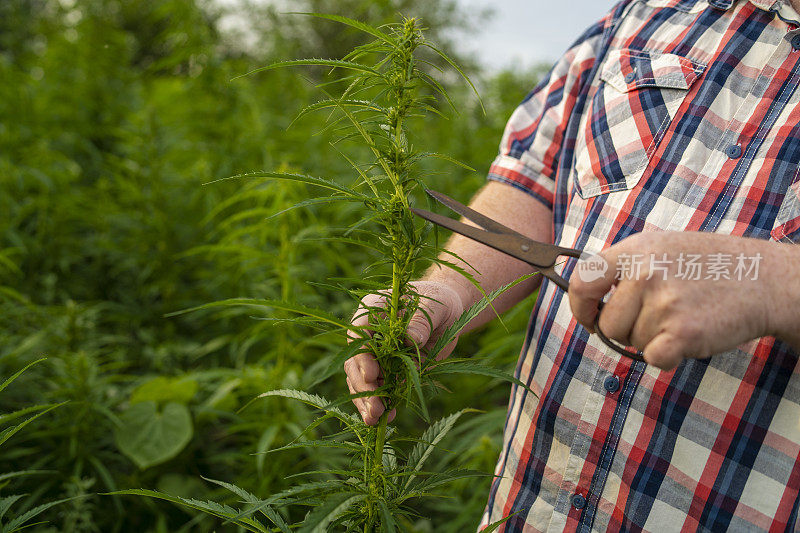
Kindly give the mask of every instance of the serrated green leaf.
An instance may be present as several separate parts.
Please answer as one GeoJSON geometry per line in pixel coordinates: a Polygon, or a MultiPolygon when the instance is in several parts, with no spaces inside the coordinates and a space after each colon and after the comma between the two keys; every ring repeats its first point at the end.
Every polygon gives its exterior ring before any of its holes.
{"type": "Polygon", "coordinates": [[[22,374],[26,371],[31,367],[47,359],[46,358],[42,358],[32,362],[28,364],[20,370],[15,373],[4,381],[0,386],[0,392],[6,388],[22,374]]]}
{"type": "Polygon", "coordinates": [[[526,384],[518,379],[511,373],[470,360],[462,359],[446,359],[428,368],[426,372],[426,376],[431,377],[439,375],[452,374],[459,374],[478,375],[497,378],[509,382],[513,383],[525,389],[536,396],[535,392],[529,388],[526,384]]]}
{"type": "Polygon", "coordinates": [[[392,514],[389,509],[385,501],[379,500],[378,504],[381,511],[382,518],[382,522],[383,530],[389,533],[395,533],[397,525],[392,514]]]}
{"type": "Polygon", "coordinates": [[[419,370],[413,360],[408,356],[399,353],[398,355],[405,365],[407,370],[407,376],[410,380],[414,390],[416,392],[419,402],[419,406],[421,410],[423,418],[427,421],[429,420],[429,416],[424,395],[422,388],[419,370]]]}
{"type": "Polygon", "coordinates": [[[461,316],[450,326],[445,330],[434,345],[429,354],[430,358],[433,359],[449,344],[459,335],[464,328],[499,296],[511,288],[537,274],[530,274],[519,278],[501,287],[490,293],[463,312],[461,316]]]}
{"type": "Polygon", "coordinates": [[[4,444],[10,438],[35,420],[56,408],[66,404],[67,402],[61,402],[63,403],[48,406],[44,406],[44,410],[16,425],[8,428],[0,432],[0,445],[4,444]]]}
{"type": "Polygon", "coordinates": [[[277,396],[298,400],[311,406],[331,414],[350,427],[362,424],[358,418],[335,407],[331,407],[332,403],[324,398],[320,396],[301,391],[288,389],[282,389],[262,393],[258,398],[277,396]]]}
{"type": "Polygon", "coordinates": [[[412,473],[406,481],[405,488],[409,489],[415,477],[415,474],[420,472],[422,467],[435,448],[453,427],[459,418],[470,410],[461,410],[446,417],[434,423],[426,429],[420,440],[412,450],[408,457],[407,464],[408,471],[412,473]]]}
{"type": "Polygon", "coordinates": [[[222,519],[227,520],[234,524],[244,528],[248,531],[256,533],[269,533],[269,529],[253,518],[249,518],[237,519],[236,517],[239,513],[237,510],[229,506],[210,501],[204,501],[188,498],[173,496],[156,491],[145,489],[129,489],[108,493],[105,495],[128,495],[143,496],[163,500],[179,505],[191,508],[222,519]]]}
{"type": "Polygon", "coordinates": [[[362,22],[354,19],[334,14],[312,13],[307,13],[295,12],[289,14],[300,14],[329,20],[341,23],[371,35],[377,38],[381,41],[389,45],[393,48],[397,48],[397,44],[388,36],[380,30],[362,22]]]}
{"type": "Polygon", "coordinates": [[[299,529],[297,533],[326,533],[329,526],[353,505],[365,499],[365,495],[361,494],[345,493],[341,493],[330,497],[327,501],[310,512],[299,529]]]}
{"type": "Polygon", "coordinates": [[[343,329],[355,329],[349,323],[323,310],[283,301],[265,299],[235,298],[211,303],[171,313],[165,316],[176,316],[202,310],[212,309],[221,307],[244,306],[282,310],[294,313],[314,319],[319,322],[331,324],[343,329]]]}
{"type": "Polygon", "coordinates": [[[3,526],[2,533],[13,533],[23,529],[29,525],[28,522],[45,511],[60,504],[76,499],[77,497],[66,498],[53,501],[37,506],[22,514],[16,517],[3,526]]]}
{"type": "Polygon", "coordinates": [[[278,62],[262,67],[254,69],[244,74],[232,78],[232,81],[260,72],[282,68],[297,66],[321,66],[333,68],[339,68],[357,71],[381,77],[381,73],[372,68],[355,62],[330,59],[314,58],[316,59],[306,59],[283,61],[278,62]]]}
{"type": "Polygon", "coordinates": [[[283,172],[259,171],[236,175],[209,182],[209,184],[238,179],[272,179],[285,180],[304,183],[335,191],[341,194],[345,197],[349,197],[356,200],[365,200],[367,197],[347,187],[341,185],[332,180],[307,175],[283,172]]]}

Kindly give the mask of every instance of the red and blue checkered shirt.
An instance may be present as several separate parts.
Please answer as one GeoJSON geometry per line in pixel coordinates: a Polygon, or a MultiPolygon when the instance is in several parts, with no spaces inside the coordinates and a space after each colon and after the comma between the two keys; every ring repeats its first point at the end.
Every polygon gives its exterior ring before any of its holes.
{"type": "MultiPolygon", "coordinates": [[[[580,38],[511,117],[489,177],[522,189],[553,209],[555,244],[592,251],[602,250],[636,232],[706,231],[792,243],[800,239],[800,18],[785,0],[624,0],[580,38]]],[[[483,524],[512,515],[500,531],[624,530],[629,531],[782,531],[796,528],[800,488],[800,375],[797,352],[782,341],[767,337],[705,360],[688,360],[670,373],[616,355],[575,322],[563,291],[544,280],[516,372],[539,397],[518,386],[512,389],[503,445],[483,524]]],[[[569,279],[575,262],[565,264],[563,275],[569,279]]]]}

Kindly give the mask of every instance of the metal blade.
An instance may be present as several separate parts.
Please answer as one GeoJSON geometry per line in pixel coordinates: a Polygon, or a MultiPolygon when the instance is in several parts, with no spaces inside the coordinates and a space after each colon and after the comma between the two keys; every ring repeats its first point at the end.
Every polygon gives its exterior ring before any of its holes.
{"type": "Polygon", "coordinates": [[[426,189],[426,193],[433,198],[450,209],[477,224],[484,229],[500,234],[515,235],[521,237],[525,236],[485,216],[442,193],[426,189]]]}
{"type": "Polygon", "coordinates": [[[537,242],[518,234],[500,234],[484,230],[441,215],[412,207],[411,211],[416,215],[435,224],[467,237],[499,251],[523,261],[538,268],[546,268],[554,265],[559,255],[557,247],[537,242]]]}

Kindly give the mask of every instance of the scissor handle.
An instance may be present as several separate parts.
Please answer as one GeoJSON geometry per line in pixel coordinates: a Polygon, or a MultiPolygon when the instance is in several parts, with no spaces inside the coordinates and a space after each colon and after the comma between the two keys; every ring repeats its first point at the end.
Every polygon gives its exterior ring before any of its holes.
{"type": "Polygon", "coordinates": [[[622,356],[641,362],[646,362],[641,351],[635,351],[631,350],[607,337],[602,331],[599,325],[600,316],[604,305],[604,301],[600,301],[599,306],[598,313],[595,320],[594,328],[595,332],[604,344],[622,356]]]}

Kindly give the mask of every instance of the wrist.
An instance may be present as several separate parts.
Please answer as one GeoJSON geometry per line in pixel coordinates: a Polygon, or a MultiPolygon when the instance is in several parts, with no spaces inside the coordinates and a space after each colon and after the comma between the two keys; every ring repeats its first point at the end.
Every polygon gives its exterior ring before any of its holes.
{"type": "Polygon", "coordinates": [[[771,313],[774,318],[774,325],[770,334],[800,349],[800,247],[784,244],[773,245],[774,254],[771,258],[774,266],[765,273],[772,278],[768,280],[771,289],[770,300],[773,304],[771,313]]]}

